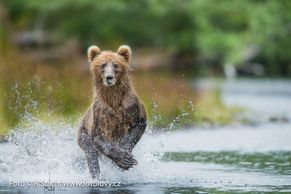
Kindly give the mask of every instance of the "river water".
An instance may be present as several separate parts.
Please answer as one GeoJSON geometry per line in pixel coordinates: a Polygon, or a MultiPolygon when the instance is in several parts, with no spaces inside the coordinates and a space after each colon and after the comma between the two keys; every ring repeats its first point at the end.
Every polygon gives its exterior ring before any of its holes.
{"type": "Polygon", "coordinates": [[[247,111],[246,116],[252,121],[246,124],[234,124],[230,126],[186,129],[182,129],[176,132],[152,133],[148,128],[148,133],[144,136],[135,149],[134,154],[139,162],[138,166],[128,171],[121,171],[104,157],[101,163],[101,180],[109,184],[113,182],[122,184],[114,187],[89,187],[85,185],[73,186],[67,184],[76,183],[93,183],[86,168],[83,154],[76,144],[76,127],[64,122],[57,122],[43,123],[30,117],[24,126],[15,129],[9,138],[7,143],[0,144],[0,193],[279,193],[291,193],[291,80],[241,80],[223,81],[199,80],[194,83],[200,87],[217,87],[221,90],[223,102],[228,106],[236,105],[246,107],[247,111]],[[66,183],[67,185],[55,186],[51,183],[66,183]]]}

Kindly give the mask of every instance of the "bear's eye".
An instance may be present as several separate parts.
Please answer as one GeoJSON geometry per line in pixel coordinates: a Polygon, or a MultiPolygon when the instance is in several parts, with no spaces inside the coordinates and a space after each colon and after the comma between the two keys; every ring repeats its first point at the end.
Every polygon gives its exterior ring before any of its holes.
{"type": "Polygon", "coordinates": [[[113,64],[113,66],[116,70],[118,67],[118,65],[117,64],[113,64]]]}
{"type": "Polygon", "coordinates": [[[106,64],[102,64],[101,67],[103,70],[106,66],[106,64]]]}

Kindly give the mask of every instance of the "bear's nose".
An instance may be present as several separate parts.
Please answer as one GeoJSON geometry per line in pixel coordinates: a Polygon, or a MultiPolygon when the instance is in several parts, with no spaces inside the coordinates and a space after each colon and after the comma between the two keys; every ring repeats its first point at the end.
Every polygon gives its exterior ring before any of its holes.
{"type": "Polygon", "coordinates": [[[113,76],[106,76],[106,80],[109,81],[111,81],[113,78],[113,76]]]}

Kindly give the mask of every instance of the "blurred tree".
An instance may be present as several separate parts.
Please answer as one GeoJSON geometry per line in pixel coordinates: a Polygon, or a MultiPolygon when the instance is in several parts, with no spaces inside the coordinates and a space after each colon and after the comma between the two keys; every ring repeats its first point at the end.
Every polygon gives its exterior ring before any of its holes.
{"type": "Polygon", "coordinates": [[[87,0],[77,0],[73,2],[68,0],[1,0],[7,9],[13,26],[13,30],[27,30],[40,28],[52,34],[54,38],[61,42],[70,38],[77,38],[84,48],[94,42],[102,46],[114,47],[125,42],[135,47],[162,47],[176,51],[177,64],[191,66],[198,61],[216,65],[221,68],[225,64],[245,65],[248,59],[264,65],[269,75],[281,74],[286,76],[291,74],[291,57],[288,52],[291,46],[290,26],[291,16],[291,1],[287,0],[185,0],[178,1],[172,0],[142,0],[138,1],[132,0],[109,0],[105,1],[87,0]],[[246,53],[255,45],[259,52],[246,60],[246,53]]]}
{"type": "Polygon", "coordinates": [[[268,74],[284,75],[286,76],[291,74],[291,56],[289,52],[291,48],[291,1],[285,0],[280,1],[272,0],[267,1],[258,1],[256,12],[253,12],[253,18],[250,22],[250,30],[252,41],[260,45],[261,51],[259,55],[256,60],[266,65],[266,69],[268,74]]]}

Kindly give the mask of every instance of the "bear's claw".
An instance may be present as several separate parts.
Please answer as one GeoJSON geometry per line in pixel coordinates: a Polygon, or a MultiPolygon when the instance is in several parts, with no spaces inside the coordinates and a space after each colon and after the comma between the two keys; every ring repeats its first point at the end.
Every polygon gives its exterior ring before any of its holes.
{"type": "Polygon", "coordinates": [[[121,149],[118,151],[115,150],[114,156],[115,154],[114,161],[116,164],[116,165],[125,170],[129,170],[127,169],[134,167],[132,166],[137,165],[138,162],[134,159],[132,154],[129,152],[125,150],[121,149]]]}

